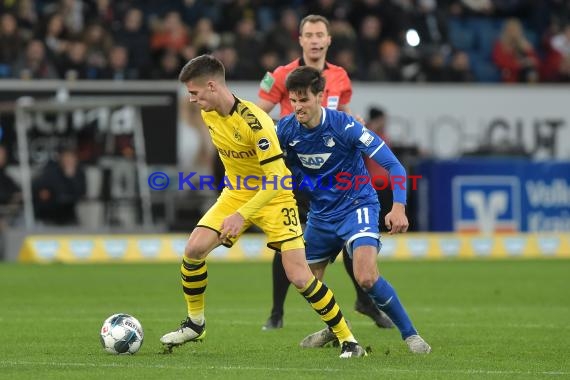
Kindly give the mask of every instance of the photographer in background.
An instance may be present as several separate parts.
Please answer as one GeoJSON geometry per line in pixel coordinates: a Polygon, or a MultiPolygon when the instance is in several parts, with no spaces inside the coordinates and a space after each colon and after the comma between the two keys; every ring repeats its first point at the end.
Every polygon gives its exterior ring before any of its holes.
{"type": "Polygon", "coordinates": [[[76,204],[86,195],[86,175],[79,163],[76,151],[69,146],[62,146],[58,151],[58,156],[57,161],[51,161],[46,164],[32,184],[33,189],[34,205],[37,220],[47,224],[63,226],[68,225],[78,225],[78,220],[76,210],[76,204]]]}

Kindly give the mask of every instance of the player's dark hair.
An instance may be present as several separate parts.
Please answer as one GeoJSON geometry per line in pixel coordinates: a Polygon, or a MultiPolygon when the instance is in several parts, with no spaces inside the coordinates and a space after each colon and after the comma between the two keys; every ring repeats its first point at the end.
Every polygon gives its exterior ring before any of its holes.
{"type": "Polygon", "coordinates": [[[299,34],[302,35],[303,28],[306,23],[314,23],[321,22],[326,25],[327,33],[330,34],[330,24],[327,18],[323,17],[325,16],[311,14],[303,18],[300,23],[299,30],[299,34]]]}
{"type": "Polygon", "coordinates": [[[210,55],[201,55],[194,58],[185,64],[179,75],[179,81],[186,84],[188,81],[203,77],[211,77],[213,76],[224,79],[225,77],[225,70],[221,61],[210,55]]]}
{"type": "Polygon", "coordinates": [[[320,92],[324,91],[325,83],[325,78],[322,76],[320,71],[310,66],[301,66],[294,70],[287,76],[285,84],[288,92],[299,93],[305,93],[308,91],[316,95],[320,92]]]}

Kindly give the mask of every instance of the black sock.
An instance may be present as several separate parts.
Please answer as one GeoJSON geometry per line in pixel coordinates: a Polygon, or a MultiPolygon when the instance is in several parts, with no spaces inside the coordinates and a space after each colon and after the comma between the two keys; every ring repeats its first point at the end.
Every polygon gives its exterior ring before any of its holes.
{"type": "Polygon", "coordinates": [[[353,267],[353,261],[349,256],[346,248],[343,248],[343,262],[345,269],[352,281],[356,291],[357,301],[363,304],[370,304],[373,302],[368,295],[358,284],[355,278],[353,267]]]}
{"type": "Polygon", "coordinates": [[[290,283],[286,275],[282,262],[282,258],[281,254],[278,250],[274,256],[272,267],[273,281],[273,305],[271,313],[271,316],[275,318],[280,318],[283,316],[283,312],[285,300],[290,283]]]}

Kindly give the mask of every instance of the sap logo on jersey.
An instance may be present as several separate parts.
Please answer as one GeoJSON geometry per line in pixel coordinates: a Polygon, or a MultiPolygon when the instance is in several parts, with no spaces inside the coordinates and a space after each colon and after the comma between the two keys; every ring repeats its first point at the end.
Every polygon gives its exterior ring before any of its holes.
{"type": "Polygon", "coordinates": [[[310,169],[320,169],[328,159],[332,153],[323,153],[321,154],[298,154],[299,159],[304,166],[310,169]]]}
{"type": "Polygon", "coordinates": [[[456,231],[485,233],[502,232],[513,232],[520,231],[521,209],[520,183],[518,177],[508,176],[458,176],[453,179],[453,211],[454,227],[456,231]]]}

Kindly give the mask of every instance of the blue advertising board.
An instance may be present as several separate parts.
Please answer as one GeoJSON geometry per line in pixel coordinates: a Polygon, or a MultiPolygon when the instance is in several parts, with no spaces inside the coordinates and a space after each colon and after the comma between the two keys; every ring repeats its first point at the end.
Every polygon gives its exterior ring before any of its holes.
{"type": "Polygon", "coordinates": [[[570,231],[570,161],[531,161],[523,159],[503,159],[467,158],[465,159],[438,161],[424,161],[417,166],[414,174],[423,176],[418,182],[418,189],[421,195],[419,199],[418,212],[416,216],[420,229],[434,231],[483,232],[509,232],[570,231]]]}

